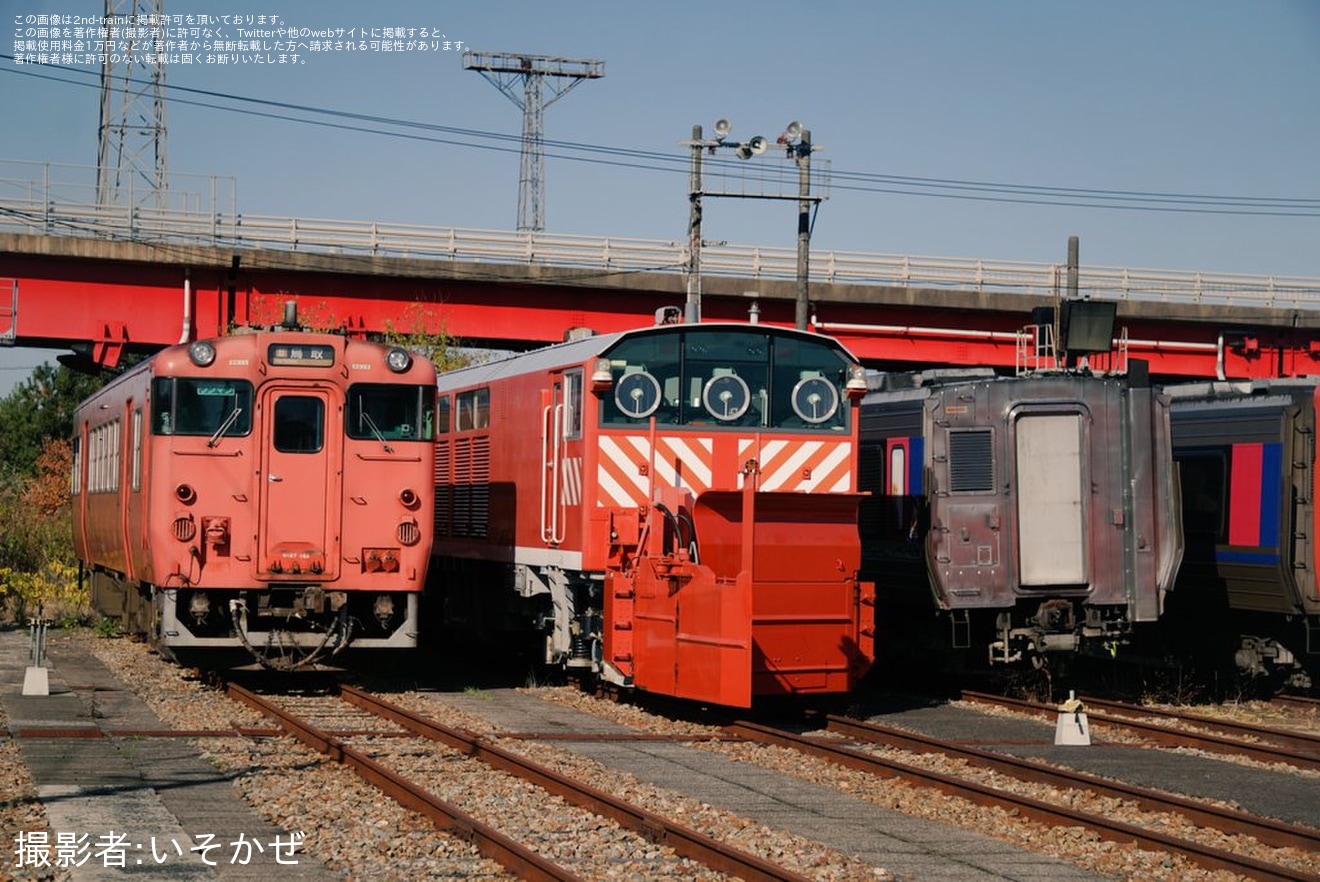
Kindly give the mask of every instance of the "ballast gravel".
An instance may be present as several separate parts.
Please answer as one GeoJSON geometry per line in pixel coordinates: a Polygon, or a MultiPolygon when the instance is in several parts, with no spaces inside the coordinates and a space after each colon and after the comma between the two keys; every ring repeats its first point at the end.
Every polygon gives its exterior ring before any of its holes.
{"type": "MultiPolygon", "coordinates": [[[[235,738],[197,738],[197,749],[220,770],[239,773],[232,786],[266,818],[286,830],[306,833],[304,848],[346,879],[515,878],[463,840],[438,832],[430,822],[402,808],[344,768],[289,738],[235,738]]],[[[934,794],[929,790],[834,767],[786,749],[712,740],[718,728],[664,718],[632,705],[593,698],[569,687],[532,687],[538,698],[561,702],[643,732],[690,737],[697,747],[831,787],[890,809],[993,836],[1119,880],[1238,880],[1236,874],[1204,870],[1166,854],[1101,840],[1083,828],[1050,828],[1004,811],[934,794]]],[[[791,833],[761,825],[576,756],[549,743],[507,738],[500,743],[564,774],[802,874],[818,880],[890,880],[894,875],[791,833]]],[[[107,665],[170,726],[181,729],[264,728],[269,722],[132,640],[99,638],[86,631],[70,635],[107,665]]],[[[1180,818],[1149,813],[1117,800],[1013,781],[950,759],[892,751],[901,761],[1042,799],[1064,802],[1131,823],[1143,824],[1272,861],[1287,861],[1303,871],[1316,872],[1315,857],[1194,831],[1180,818]]],[[[0,739],[0,827],[11,846],[19,832],[49,829],[28,772],[12,739],[0,739]]],[[[652,856],[621,845],[616,826],[603,821],[577,848],[610,856],[600,878],[643,879],[652,856]]],[[[445,704],[442,693],[393,693],[389,699],[457,727],[498,736],[488,721],[445,704]]],[[[507,789],[527,786],[473,762],[465,786],[497,803],[507,789]]],[[[22,880],[63,879],[58,871],[17,871],[22,880]]],[[[1250,718],[1250,711],[1234,707],[1235,719],[1250,718]]],[[[723,878],[719,874],[695,872],[696,878],[723,878]]]]}

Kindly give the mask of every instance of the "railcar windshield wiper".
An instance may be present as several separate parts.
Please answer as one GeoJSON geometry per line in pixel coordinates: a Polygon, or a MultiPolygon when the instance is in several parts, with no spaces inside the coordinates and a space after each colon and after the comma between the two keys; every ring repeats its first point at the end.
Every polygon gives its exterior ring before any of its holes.
{"type": "Polygon", "coordinates": [[[363,420],[366,424],[376,439],[381,443],[383,448],[386,453],[392,453],[393,449],[387,442],[382,433],[368,413],[364,410],[361,415],[363,420]]]}
{"type": "Polygon", "coordinates": [[[208,441],[207,446],[211,448],[218,446],[219,440],[234,424],[242,412],[242,407],[235,406],[208,441]]]}

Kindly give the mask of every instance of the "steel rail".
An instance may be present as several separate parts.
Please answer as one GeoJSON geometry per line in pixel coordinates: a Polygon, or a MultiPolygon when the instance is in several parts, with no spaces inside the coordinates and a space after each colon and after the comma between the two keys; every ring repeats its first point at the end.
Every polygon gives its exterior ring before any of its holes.
{"type": "Polygon", "coordinates": [[[1271,700],[1283,706],[1304,710],[1315,710],[1320,709],[1320,698],[1315,697],[1287,694],[1279,694],[1274,696],[1271,700]]]}
{"type": "MultiPolygon", "coordinates": [[[[1172,729],[1166,726],[1124,717],[1087,712],[1088,721],[1093,725],[1100,724],[1129,729],[1153,741],[1179,747],[1189,747],[1223,755],[1244,756],[1264,763],[1281,763],[1308,770],[1320,770],[1320,756],[1297,752],[1282,746],[1244,741],[1219,735],[1172,729]]],[[[965,691],[960,694],[963,700],[1007,708],[1047,718],[1057,718],[1058,707],[989,694],[965,691]]]]}
{"type": "Polygon", "coordinates": [[[858,750],[826,743],[751,722],[737,722],[725,728],[750,740],[789,748],[836,764],[882,777],[890,777],[929,787],[980,805],[1000,808],[1051,826],[1081,826],[1109,841],[1134,842],[1139,846],[1181,855],[1205,868],[1230,870],[1256,880],[1302,882],[1320,882],[1320,875],[1268,863],[1140,827],[1116,821],[1104,816],[1055,805],[909,765],[883,759],[858,750]]]}
{"type": "Polygon", "coordinates": [[[1263,726],[1258,726],[1191,713],[1152,708],[1088,696],[1078,696],[1089,715],[1091,708],[1097,708],[1125,717],[1148,717],[1178,722],[1186,722],[1230,736],[1253,738],[1311,754],[1320,757],[1320,735],[1263,726]]]}
{"type": "Polygon", "coordinates": [[[439,827],[472,843],[482,855],[495,861],[521,878],[543,882],[576,882],[581,878],[569,870],[543,857],[495,829],[477,820],[456,807],[432,795],[334,737],[309,724],[243,687],[230,683],[225,686],[227,694],[279,722],[280,726],[310,747],[349,767],[361,777],[403,806],[427,817],[439,827]]]}
{"type": "Polygon", "coordinates": [[[1133,801],[1145,810],[1177,813],[1199,825],[1233,835],[1249,835],[1268,845],[1320,851],[1320,831],[1267,818],[1260,818],[1241,811],[1213,806],[1190,799],[1117,782],[1079,771],[1060,769],[1042,762],[954,744],[924,735],[874,723],[827,714],[827,730],[864,742],[882,744],[916,753],[931,753],[958,758],[975,765],[1030,782],[1071,789],[1087,789],[1104,796],[1133,801]]]}
{"type": "Polygon", "coordinates": [[[449,727],[351,686],[341,685],[341,696],[350,703],[390,720],[422,737],[437,741],[504,771],[529,781],[575,805],[610,819],[652,841],[672,848],[677,854],[697,861],[715,870],[735,875],[749,882],[773,882],[777,880],[805,882],[806,877],[724,844],[710,837],[596,789],[574,781],[525,757],[499,747],[489,739],[470,732],[449,727]]]}

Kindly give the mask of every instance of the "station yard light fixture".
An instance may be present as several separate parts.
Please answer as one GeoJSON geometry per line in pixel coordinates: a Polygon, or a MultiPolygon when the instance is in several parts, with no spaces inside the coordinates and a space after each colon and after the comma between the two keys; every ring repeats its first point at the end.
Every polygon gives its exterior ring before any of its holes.
{"type": "Polygon", "coordinates": [[[810,190],[810,158],[813,151],[810,132],[797,120],[790,121],[774,143],[784,147],[787,158],[794,160],[798,168],[798,190],[796,194],[706,192],[703,188],[703,154],[715,155],[718,148],[729,148],[739,158],[745,160],[767,153],[771,144],[764,136],[756,135],[744,141],[731,141],[732,123],[726,118],[720,118],[713,124],[715,139],[704,139],[702,126],[694,126],[690,142],[691,158],[689,197],[690,206],[687,299],[684,318],[685,322],[699,322],[701,314],[701,282],[700,267],[702,240],[702,195],[735,196],[742,198],[796,199],[798,203],[797,295],[795,313],[795,327],[803,331],[807,328],[809,312],[809,254],[812,204],[820,202],[822,197],[812,197],[810,190]]]}

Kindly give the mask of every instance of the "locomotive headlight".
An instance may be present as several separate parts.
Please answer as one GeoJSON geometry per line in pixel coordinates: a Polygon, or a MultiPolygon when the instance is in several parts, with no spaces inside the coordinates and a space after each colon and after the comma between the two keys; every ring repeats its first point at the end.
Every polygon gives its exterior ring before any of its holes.
{"type": "Polygon", "coordinates": [[[397,347],[389,350],[386,355],[386,362],[388,367],[393,371],[399,373],[406,371],[412,364],[412,356],[405,350],[397,347]]]}
{"type": "Polygon", "coordinates": [[[861,365],[854,364],[849,367],[848,376],[845,387],[846,391],[850,399],[856,399],[862,397],[867,391],[867,386],[865,370],[861,365]]]}
{"type": "Polygon", "coordinates": [[[191,360],[197,367],[208,367],[213,363],[216,357],[216,352],[215,348],[211,343],[204,341],[197,341],[190,344],[188,352],[191,360]]]}
{"type": "Polygon", "coordinates": [[[613,382],[612,367],[609,358],[601,358],[596,360],[591,377],[591,388],[593,393],[600,394],[609,389],[613,382]]]}

